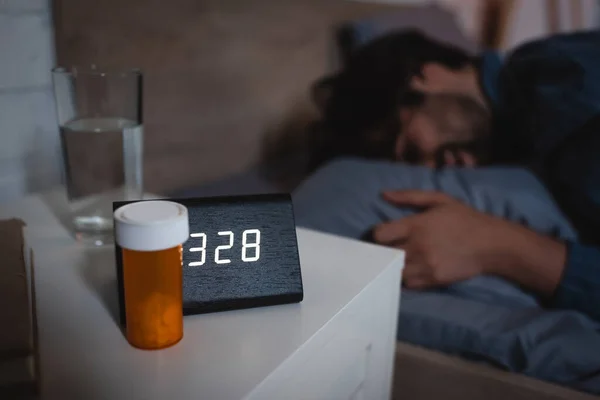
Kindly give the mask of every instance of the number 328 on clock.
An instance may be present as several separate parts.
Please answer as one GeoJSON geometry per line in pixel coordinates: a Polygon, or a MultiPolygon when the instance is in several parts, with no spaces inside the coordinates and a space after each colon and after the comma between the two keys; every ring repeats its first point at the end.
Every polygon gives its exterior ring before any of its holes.
{"type": "MultiPolygon", "coordinates": [[[[242,232],[241,260],[244,262],[256,262],[260,257],[260,230],[256,229],[249,229],[242,232]]],[[[222,231],[217,233],[218,236],[228,237],[227,244],[220,245],[215,248],[214,257],[215,264],[227,264],[231,263],[231,259],[226,257],[236,250],[231,250],[234,246],[234,233],[231,231],[222,231]]],[[[192,247],[188,250],[193,253],[198,253],[199,261],[196,261],[188,263],[189,266],[201,266],[206,263],[206,259],[208,239],[206,233],[191,233],[190,237],[199,239],[200,243],[200,247],[192,247]]]]}

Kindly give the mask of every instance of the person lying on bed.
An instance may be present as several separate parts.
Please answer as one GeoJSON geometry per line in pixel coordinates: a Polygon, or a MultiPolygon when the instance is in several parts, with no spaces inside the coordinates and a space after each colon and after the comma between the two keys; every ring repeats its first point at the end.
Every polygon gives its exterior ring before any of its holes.
{"type": "Polygon", "coordinates": [[[580,233],[580,243],[558,241],[535,233],[518,225],[479,213],[441,193],[411,192],[388,193],[387,198],[395,204],[422,207],[427,211],[412,217],[379,225],[375,230],[374,237],[379,243],[402,247],[407,250],[408,260],[405,272],[406,285],[413,287],[428,287],[447,284],[484,273],[504,277],[544,296],[554,306],[577,309],[600,320],[600,246],[600,214],[600,79],[600,31],[559,35],[525,44],[514,51],[503,65],[496,54],[485,54],[479,68],[471,64],[459,70],[451,70],[438,63],[425,63],[420,75],[412,79],[413,88],[430,93],[455,93],[470,96],[493,111],[495,116],[494,151],[496,161],[525,165],[535,172],[552,192],[580,233]],[[450,227],[461,235],[453,235],[439,226],[450,227]]]}
{"type": "MultiPolygon", "coordinates": [[[[407,253],[404,283],[408,288],[427,288],[444,286],[483,274],[502,277],[538,294],[554,307],[579,310],[600,321],[600,247],[600,183],[600,52],[600,31],[559,35],[529,43],[518,48],[503,63],[496,53],[486,53],[476,62],[469,58],[460,66],[426,61],[407,83],[411,89],[427,93],[451,93],[469,97],[490,111],[494,117],[493,160],[524,166],[533,171],[552,193],[578,230],[579,241],[558,240],[547,235],[537,233],[518,224],[485,214],[441,192],[387,192],[385,198],[393,205],[415,207],[424,211],[398,220],[381,223],[374,230],[374,239],[379,243],[405,249],[407,253]]],[[[369,125],[374,131],[384,126],[388,132],[399,129],[397,118],[383,119],[379,125],[369,125]]],[[[380,150],[382,142],[393,143],[397,137],[388,135],[386,140],[376,142],[380,150]]],[[[372,157],[377,152],[371,151],[366,155],[372,157]]],[[[395,97],[396,110],[400,104],[395,97]]]]}

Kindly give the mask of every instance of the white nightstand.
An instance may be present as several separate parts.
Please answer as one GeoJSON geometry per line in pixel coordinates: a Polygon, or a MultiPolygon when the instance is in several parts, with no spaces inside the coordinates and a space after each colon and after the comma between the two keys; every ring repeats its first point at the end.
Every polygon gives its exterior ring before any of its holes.
{"type": "Polygon", "coordinates": [[[129,346],[116,323],[117,299],[113,248],[86,248],[73,241],[41,197],[34,196],[14,204],[0,206],[0,218],[18,217],[27,222],[26,237],[35,254],[35,279],[42,399],[171,399],[176,400],[199,399],[213,400],[226,399],[388,399],[390,396],[403,252],[300,229],[298,233],[305,296],[303,303],[185,317],[184,339],[172,348],[155,352],[138,350],[129,346]]]}

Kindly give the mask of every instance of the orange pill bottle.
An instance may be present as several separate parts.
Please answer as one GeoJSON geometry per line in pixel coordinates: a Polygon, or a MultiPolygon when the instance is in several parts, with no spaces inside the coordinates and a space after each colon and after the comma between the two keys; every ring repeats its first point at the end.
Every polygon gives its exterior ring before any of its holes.
{"type": "Polygon", "coordinates": [[[143,201],[122,206],[114,212],[115,240],[122,250],[123,279],[126,321],[126,338],[131,345],[143,349],[161,349],[174,345],[183,338],[182,283],[182,245],[189,236],[189,226],[187,209],[182,204],[166,201],[143,201]]]}

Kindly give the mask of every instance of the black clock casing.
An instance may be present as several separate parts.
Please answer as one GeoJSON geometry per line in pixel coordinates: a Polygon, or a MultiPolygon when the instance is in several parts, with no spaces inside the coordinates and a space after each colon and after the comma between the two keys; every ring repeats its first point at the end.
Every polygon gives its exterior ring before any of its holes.
{"type": "MultiPolygon", "coordinates": [[[[183,246],[183,313],[187,315],[298,302],[303,299],[303,290],[292,202],[290,194],[260,195],[178,199],[167,199],[187,206],[191,236],[183,246]]],[[[121,249],[116,243],[116,263],[121,324],[125,324],[124,292],[121,249]]],[[[114,202],[112,209],[116,209],[131,202],[114,202]]]]}

